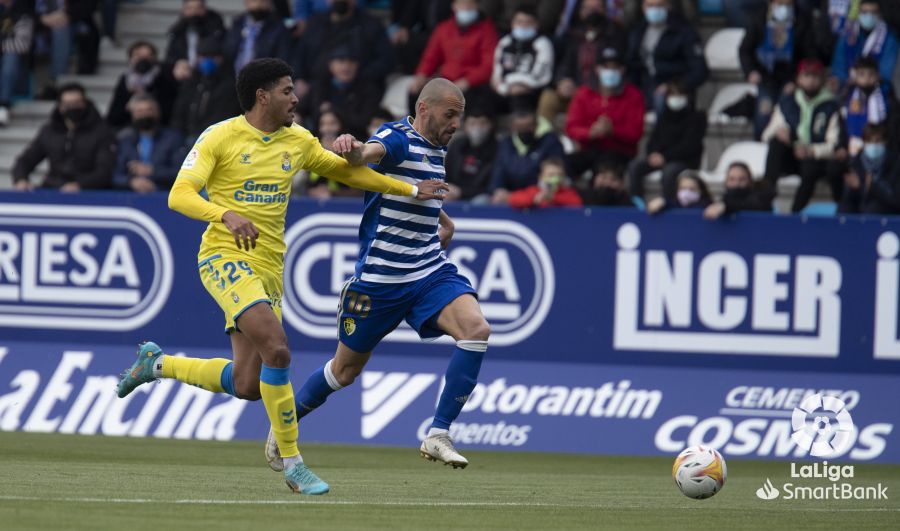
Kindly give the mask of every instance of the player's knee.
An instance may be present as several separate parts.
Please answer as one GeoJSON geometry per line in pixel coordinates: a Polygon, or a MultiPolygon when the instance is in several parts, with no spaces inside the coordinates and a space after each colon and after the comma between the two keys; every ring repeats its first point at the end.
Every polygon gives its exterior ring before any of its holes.
{"type": "Polygon", "coordinates": [[[257,401],[261,399],[261,395],[259,387],[259,382],[258,378],[245,378],[241,379],[235,379],[234,386],[235,396],[240,399],[250,401],[257,401]]]}
{"type": "Polygon", "coordinates": [[[491,333],[491,329],[490,326],[484,318],[479,318],[466,324],[463,331],[464,335],[464,339],[482,341],[488,341],[491,333]]]}
{"type": "Polygon", "coordinates": [[[271,342],[260,349],[265,364],[271,367],[278,368],[285,368],[290,366],[291,358],[291,353],[286,343],[282,342],[271,342]]]}

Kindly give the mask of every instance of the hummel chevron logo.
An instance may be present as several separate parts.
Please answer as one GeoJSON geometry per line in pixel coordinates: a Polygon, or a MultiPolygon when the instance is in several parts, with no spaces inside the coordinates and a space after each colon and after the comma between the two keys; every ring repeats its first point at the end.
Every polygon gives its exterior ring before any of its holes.
{"type": "Polygon", "coordinates": [[[290,424],[295,422],[294,410],[292,408],[291,410],[284,412],[281,413],[282,418],[284,424],[290,424]]]}
{"type": "Polygon", "coordinates": [[[393,420],[401,413],[431,385],[438,379],[437,375],[431,374],[413,374],[402,372],[363,372],[362,379],[362,409],[361,434],[364,439],[370,439],[376,436],[393,420]]]}

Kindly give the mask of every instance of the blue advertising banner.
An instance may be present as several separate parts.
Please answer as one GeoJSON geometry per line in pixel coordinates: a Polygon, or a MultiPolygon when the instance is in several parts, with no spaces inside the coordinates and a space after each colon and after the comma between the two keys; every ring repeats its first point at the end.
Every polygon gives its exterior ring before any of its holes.
{"type": "MultiPolygon", "coordinates": [[[[517,212],[502,208],[447,205],[457,229],[448,256],[472,282],[493,332],[481,384],[455,429],[461,444],[541,450],[652,454],[703,441],[735,455],[788,457],[792,452],[792,412],[808,396],[824,390],[840,395],[857,426],[847,459],[900,462],[892,434],[900,360],[900,261],[900,220],[858,217],[823,219],[750,215],[708,223],[696,213],[667,213],[657,218],[632,210],[588,209],[517,212]]],[[[0,193],[0,390],[0,429],[210,438],[257,438],[267,431],[261,406],[229,400],[170,382],[152,385],[131,401],[112,400],[113,376],[130,363],[136,342],[151,338],[169,351],[204,357],[231,355],[221,312],[198,281],[198,242],[205,225],[169,211],[164,195],[0,193]]],[[[328,358],[336,346],[335,310],[341,285],[354,272],[361,205],[356,201],[291,201],[286,228],[284,324],[297,359],[295,383],[328,358]]],[[[425,345],[405,324],[381,343],[361,381],[328,401],[328,411],[311,415],[304,430],[314,440],[409,445],[432,412],[450,348],[448,339],[425,345]]]]}

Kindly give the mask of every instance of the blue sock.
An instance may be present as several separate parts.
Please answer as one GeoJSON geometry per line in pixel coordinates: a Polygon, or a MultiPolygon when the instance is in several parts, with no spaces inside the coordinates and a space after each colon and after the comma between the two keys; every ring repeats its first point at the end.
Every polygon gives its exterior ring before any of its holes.
{"type": "Polygon", "coordinates": [[[440,397],[431,428],[449,429],[450,425],[459,415],[466,401],[476,385],[482,362],[487,346],[487,341],[458,341],[448,366],[445,385],[440,397]]]}
{"type": "Polygon", "coordinates": [[[342,388],[333,375],[331,371],[331,360],[323,366],[313,372],[295,395],[295,402],[298,420],[324,403],[329,395],[342,388]]]}
{"type": "Polygon", "coordinates": [[[220,378],[220,385],[229,395],[236,396],[234,388],[233,377],[233,362],[229,362],[223,369],[220,378]]]}

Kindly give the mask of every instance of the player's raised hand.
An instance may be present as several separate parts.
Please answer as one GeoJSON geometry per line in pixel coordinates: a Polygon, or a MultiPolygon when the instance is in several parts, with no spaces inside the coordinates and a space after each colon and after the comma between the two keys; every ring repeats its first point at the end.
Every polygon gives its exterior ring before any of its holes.
{"type": "Polygon", "coordinates": [[[252,222],[246,218],[232,211],[227,211],[222,217],[222,221],[233,235],[238,249],[245,249],[248,251],[256,246],[256,242],[260,234],[258,230],[252,222]]]}
{"type": "Polygon", "coordinates": [[[363,157],[363,143],[355,139],[355,137],[349,134],[343,134],[336,138],[332,145],[332,151],[337,154],[344,157],[350,165],[355,166],[363,165],[365,161],[363,157]]]}
{"type": "Polygon", "coordinates": [[[420,200],[439,199],[443,199],[445,193],[449,190],[449,186],[445,181],[436,179],[431,179],[418,182],[416,185],[418,189],[418,194],[415,198],[420,200]]]}

